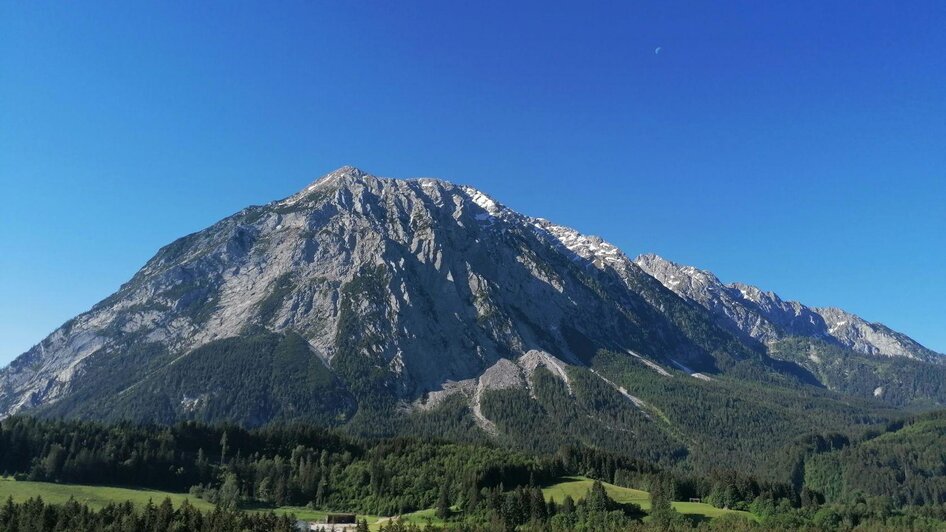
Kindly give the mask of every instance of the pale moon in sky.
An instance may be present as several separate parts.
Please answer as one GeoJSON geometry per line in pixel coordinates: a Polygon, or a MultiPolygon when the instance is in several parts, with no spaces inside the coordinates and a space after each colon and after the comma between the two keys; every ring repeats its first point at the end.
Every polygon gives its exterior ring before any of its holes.
{"type": "Polygon", "coordinates": [[[658,55],[662,49],[663,48],[658,46],[654,51],[655,55],[658,55]]]}

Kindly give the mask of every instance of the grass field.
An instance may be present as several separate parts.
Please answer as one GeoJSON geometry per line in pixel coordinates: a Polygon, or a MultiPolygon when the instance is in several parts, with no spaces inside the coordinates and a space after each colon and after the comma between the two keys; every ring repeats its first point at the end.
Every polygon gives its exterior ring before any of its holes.
{"type": "MultiPolygon", "coordinates": [[[[109,504],[130,501],[137,506],[145,506],[149,500],[158,505],[168,497],[176,508],[185,500],[201,510],[210,510],[214,507],[211,503],[183,494],[153,490],[24,481],[16,481],[10,478],[0,478],[0,503],[11,496],[17,503],[35,497],[41,497],[45,502],[59,504],[67,502],[70,497],[97,510],[109,504]]],[[[546,499],[554,498],[560,504],[568,494],[576,501],[585,496],[594,481],[584,477],[563,477],[561,481],[542,489],[546,499]]],[[[682,514],[703,518],[712,518],[727,514],[739,514],[751,519],[756,518],[748,512],[720,509],[704,503],[674,502],[673,507],[682,514]]],[[[612,499],[620,503],[635,503],[645,510],[650,508],[649,494],[641,490],[626,488],[604,483],[604,487],[612,499]]],[[[324,521],[327,511],[288,506],[272,509],[278,514],[293,514],[299,519],[310,521],[324,521]]],[[[401,516],[401,520],[419,525],[444,523],[435,514],[435,510],[429,509],[415,512],[401,516]]],[[[376,530],[385,519],[378,516],[358,514],[358,518],[367,520],[372,530],[376,530]]],[[[269,509],[252,509],[248,511],[269,511],[269,509]]]]}
{"type": "Polygon", "coordinates": [[[166,497],[171,499],[172,504],[176,507],[186,500],[192,505],[202,510],[213,509],[213,505],[205,501],[183,494],[153,490],[81,485],[23,481],[16,481],[11,478],[0,478],[0,503],[12,495],[15,502],[19,502],[36,497],[41,497],[45,502],[59,504],[67,502],[70,497],[95,509],[99,509],[113,502],[118,503],[130,501],[137,506],[144,506],[150,500],[156,505],[161,503],[166,497]]]}
{"type": "MultiPolygon", "coordinates": [[[[192,505],[204,511],[213,509],[214,505],[206,501],[184,494],[154,490],[25,481],[16,481],[11,478],[0,477],[0,504],[11,495],[16,503],[40,496],[46,503],[61,504],[66,502],[71,498],[94,509],[99,509],[110,503],[122,503],[129,500],[137,506],[145,506],[150,499],[155,505],[159,504],[166,498],[170,498],[172,504],[176,507],[186,500],[192,505]]],[[[310,521],[324,521],[328,512],[300,507],[285,506],[273,509],[260,508],[247,510],[255,512],[266,512],[271,510],[278,514],[293,514],[299,519],[310,521]]],[[[377,530],[379,517],[370,515],[357,514],[359,519],[366,519],[373,530],[377,530]]],[[[421,512],[404,517],[409,521],[421,524],[427,522],[421,512]]],[[[430,509],[430,514],[435,522],[439,522],[430,509]]]]}
{"type": "Polygon", "coordinates": [[[435,509],[429,509],[425,510],[421,510],[411,513],[402,515],[400,520],[404,522],[420,525],[432,524],[435,525],[443,525],[444,521],[438,517],[437,517],[435,509]]]}
{"type": "MultiPolygon", "coordinates": [[[[543,488],[543,493],[546,499],[554,498],[557,503],[561,503],[566,495],[570,495],[575,501],[585,496],[593,483],[593,480],[583,477],[563,477],[560,482],[543,488]]],[[[736,514],[745,516],[747,518],[756,519],[750,512],[721,509],[705,503],[673,502],[673,507],[682,514],[706,518],[712,518],[727,514],[736,514]]],[[[633,503],[638,505],[646,511],[650,509],[649,492],[602,483],[611,498],[620,503],[633,503]]]]}

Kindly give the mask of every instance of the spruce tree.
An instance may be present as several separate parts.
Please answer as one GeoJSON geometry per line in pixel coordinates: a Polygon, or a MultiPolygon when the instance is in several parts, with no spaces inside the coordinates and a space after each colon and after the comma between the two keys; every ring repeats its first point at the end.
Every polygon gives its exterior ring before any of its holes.
{"type": "Polygon", "coordinates": [[[442,519],[447,519],[450,515],[450,507],[449,490],[447,482],[445,480],[441,485],[440,493],[438,499],[436,510],[436,516],[442,519]]]}
{"type": "Polygon", "coordinates": [[[561,513],[566,514],[572,514],[575,510],[575,503],[573,499],[570,495],[566,495],[563,500],[561,508],[561,513]]]}

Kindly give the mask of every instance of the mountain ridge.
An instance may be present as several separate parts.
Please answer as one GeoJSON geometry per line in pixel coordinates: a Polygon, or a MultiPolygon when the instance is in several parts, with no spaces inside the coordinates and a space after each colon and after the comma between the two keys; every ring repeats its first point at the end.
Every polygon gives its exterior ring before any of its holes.
{"type": "Polygon", "coordinates": [[[880,323],[871,322],[837,307],[811,307],[797,301],[785,301],[773,292],[740,282],[722,283],[712,272],[676,263],[654,254],[643,254],[635,258],[635,263],[677,294],[712,311],[728,329],[766,344],[785,336],[798,336],[817,337],[866,355],[885,356],[898,356],[927,361],[940,362],[943,355],[923,346],[911,338],[880,323]]]}

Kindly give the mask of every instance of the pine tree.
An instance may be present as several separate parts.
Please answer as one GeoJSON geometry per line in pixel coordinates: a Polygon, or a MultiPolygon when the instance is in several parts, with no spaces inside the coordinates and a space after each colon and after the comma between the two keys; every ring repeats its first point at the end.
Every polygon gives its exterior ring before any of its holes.
{"type": "Polygon", "coordinates": [[[239,505],[240,497],[240,490],[237,476],[232,472],[227,472],[218,494],[218,504],[224,508],[233,509],[239,505]]]}
{"type": "Polygon", "coordinates": [[[573,499],[570,495],[566,495],[563,500],[563,502],[560,510],[562,514],[572,514],[575,510],[575,503],[573,499]]]}
{"type": "Polygon", "coordinates": [[[224,431],[220,441],[221,451],[221,459],[220,464],[223,465],[225,464],[226,456],[228,450],[227,433],[228,432],[224,431]]]}
{"type": "Polygon", "coordinates": [[[467,492],[467,496],[465,502],[464,508],[468,511],[472,511],[478,507],[481,501],[480,491],[477,489],[476,482],[474,481],[469,484],[467,492]]]}
{"type": "Polygon", "coordinates": [[[328,485],[325,477],[323,476],[318,485],[315,498],[316,505],[323,506],[326,502],[326,498],[328,495],[328,485]]]}
{"type": "Polygon", "coordinates": [[[541,490],[537,488],[532,488],[528,491],[531,491],[530,518],[535,521],[545,521],[548,517],[548,510],[541,490]]]}
{"type": "Polygon", "coordinates": [[[257,499],[265,502],[269,502],[272,500],[271,487],[271,482],[269,477],[264,477],[259,483],[257,487],[256,494],[257,499]]]}
{"type": "Polygon", "coordinates": [[[606,512],[611,510],[615,505],[614,501],[609,497],[601,482],[596,479],[587,493],[584,503],[585,508],[591,512],[606,512]]]}
{"type": "Polygon", "coordinates": [[[659,474],[654,477],[651,486],[650,498],[651,500],[651,508],[650,512],[653,522],[661,526],[665,526],[676,519],[679,514],[673,509],[671,502],[675,495],[675,484],[673,478],[664,474],[659,474]]]}
{"type": "Polygon", "coordinates": [[[442,519],[447,519],[450,515],[450,505],[449,490],[447,482],[445,480],[441,485],[440,493],[438,499],[436,511],[437,516],[442,519]]]}

